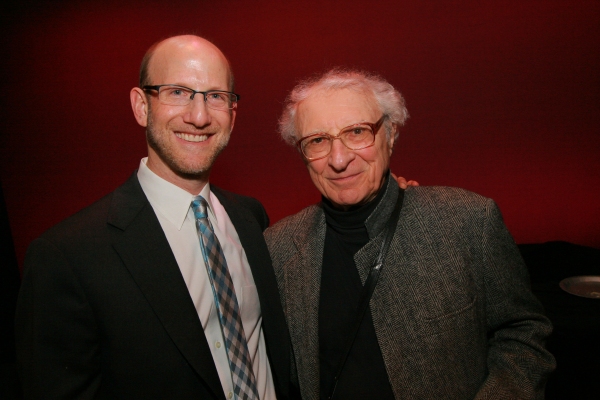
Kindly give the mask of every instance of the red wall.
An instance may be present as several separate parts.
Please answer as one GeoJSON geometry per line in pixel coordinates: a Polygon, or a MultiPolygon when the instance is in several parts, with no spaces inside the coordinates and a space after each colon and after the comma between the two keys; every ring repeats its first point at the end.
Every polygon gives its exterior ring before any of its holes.
{"type": "Polygon", "coordinates": [[[129,89],[136,85],[139,63],[147,47],[158,39],[178,33],[197,33],[214,41],[232,61],[241,99],[236,126],[229,147],[217,162],[211,181],[223,187],[261,199],[274,222],[319,199],[297,154],[279,140],[274,130],[284,97],[298,79],[336,65],[359,67],[382,74],[405,95],[411,117],[402,133],[391,164],[394,172],[428,185],[457,185],[496,199],[517,242],[560,240],[600,247],[600,1],[232,1],[41,1],[8,7],[2,29],[2,92],[0,116],[0,173],[18,257],[21,263],[28,243],[46,229],[112,190],[128,177],[145,154],[144,131],[133,120],[128,98],[129,89]]]}

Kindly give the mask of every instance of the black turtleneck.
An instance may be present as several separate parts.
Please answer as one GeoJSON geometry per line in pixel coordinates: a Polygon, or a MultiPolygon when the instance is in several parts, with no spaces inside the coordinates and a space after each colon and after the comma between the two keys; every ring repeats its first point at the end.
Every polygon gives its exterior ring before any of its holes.
{"type": "MultiPolygon", "coordinates": [[[[363,287],[353,258],[354,254],[368,243],[369,238],[365,222],[380,202],[387,184],[387,180],[375,199],[364,205],[345,211],[337,210],[327,199],[323,198],[322,205],[325,213],[327,226],[324,249],[320,294],[319,321],[320,378],[321,398],[327,398],[332,388],[334,375],[337,370],[340,358],[345,349],[347,337],[354,324],[360,295],[363,287]]],[[[339,380],[335,395],[335,399],[364,399],[368,398],[389,399],[394,398],[374,329],[371,313],[368,308],[339,380]]]]}

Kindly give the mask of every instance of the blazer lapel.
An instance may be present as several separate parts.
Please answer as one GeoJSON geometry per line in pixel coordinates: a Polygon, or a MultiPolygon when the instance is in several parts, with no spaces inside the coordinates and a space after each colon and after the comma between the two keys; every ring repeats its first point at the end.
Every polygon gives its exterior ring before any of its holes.
{"type": "Polygon", "coordinates": [[[395,393],[406,393],[406,388],[402,385],[412,379],[410,375],[411,367],[407,367],[406,358],[410,353],[405,349],[412,348],[416,339],[409,334],[416,322],[409,312],[415,299],[425,294],[425,290],[415,290],[411,284],[416,272],[406,268],[405,250],[403,244],[406,232],[410,230],[406,220],[406,209],[403,205],[404,191],[398,189],[393,180],[378,207],[372,215],[374,219],[366,223],[371,239],[368,244],[355,254],[355,262],[363,284],[366,280],[369,272],[379,253],[385,232],[385,225],[397,200],[402,206],[398,223],[378,281],[369,304],[378,341],[391,384],[395,393]]]}
{"type": "MultiPolygon", "coordinates": [[[[381,250],[381,245],[386,234],[386,227],[397,202],[398,202],[401,211],[404,197],[404,191],[398,188],[395,181],[390,177],[388,177],[388,183],[383,196],[380,202],[372,213],[367,219],[365,223],[369,236],[369,242],[354,255],[354,260],[363,286],[381,250]]],[[[384,260],[383,272],[385,270],[389,260],[384,260]]],[[[398,228],[396,225],[394,235],[398,236],[398,228]]],[[[391,245],[389,251],[393,251],[391,245]]]]}
{"type": "Polygon", "coordinates": [[[108,223],[114,228],[110,230],[112,244],[165,329],[188,362],[202,378],[206,384],[214,393],[216,397],[225,399],[216,368],[198,316],[186,285],[167,240],[152,207],[148,202],[134,173],[128,181],[114,192],[108,223]]]}
{"type": "Polygon", "coordinates": [[[320,286],[326,226],[324,213],[320,207],[314,207],[315,213],[309,213],[310,221],[302,221],[297,225],[303,228],[294,237],[294,243],[297,249],[299,260],[292,259],[290,262],[293,268],[286,268],[286,289],[289,293],[287,304],[289,312],[289,322],[292,339],[296,344],[295,348],[302,349],[302,355],[295,358],[298,365],[298,371],[305,371],[305,376],[299,376],[303,392],[318,398],[320,377],[319,367],[319,344],[318,329],[320,290],[320,286]]]}
{"type": "Polygon", "coordinates": [[[263,330],[272,372],[277,388],[285,393],[278,393],[278,398],[287,398],[289,389],[290,363],[290,349],[291,345],[278,290],[277,284],[268,249],[263,237],[263,231],[256,217],[244,205],[240,203],[237,196],[211,185],[212,191],[222,204],[235,228],[249,263],[257,290],[260,304],[263,330]]]}

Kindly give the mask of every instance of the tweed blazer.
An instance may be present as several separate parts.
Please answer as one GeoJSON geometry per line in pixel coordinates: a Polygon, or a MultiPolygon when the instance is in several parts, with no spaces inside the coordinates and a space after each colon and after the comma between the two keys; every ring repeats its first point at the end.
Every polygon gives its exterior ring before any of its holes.
{"type": "MultiPolygon", "coordinates": [[[[526,267],[512,238],[503,223],[498,209],[493,201],[461,189],[445,187],[411,187],[404,192],[404,201],[398,224],[377,285],[370,302],[375,330],[395,399],[541,399],[548,374],[555,368],[554,358],[544,347],[545,340],[551,332],[551,325],[530,290],[526,267]]],[[[317,204],[281,221],[265,232],[292,341],[293,355],[303,400],[319,399],[319,364],[318,311],[321,273],[326,227],[323,209],[317,204]]],[[[385,223],[390,215],[400,190],[392,184],[387,186],[383,199],[366,223],[370,241],[354,257],[363,285],[380,248],[385,223]]]]}

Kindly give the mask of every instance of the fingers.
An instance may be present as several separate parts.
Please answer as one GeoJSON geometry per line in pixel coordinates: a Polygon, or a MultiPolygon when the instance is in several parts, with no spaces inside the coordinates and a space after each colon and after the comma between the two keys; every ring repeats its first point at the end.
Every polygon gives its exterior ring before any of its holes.
{"type": "Polygon", "coordinates": [[[407,181],[404,177],[400,177],[396,176],[392,171],[391,176],[395,179],[397,183],[400,188],[405,189],[409,186],[419,186],[418,182],[414,180],[411,180],[407,181]]]}

